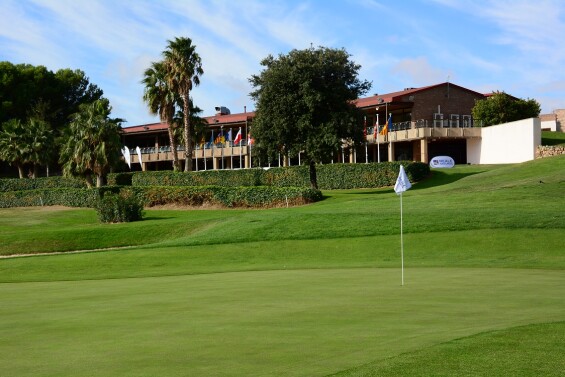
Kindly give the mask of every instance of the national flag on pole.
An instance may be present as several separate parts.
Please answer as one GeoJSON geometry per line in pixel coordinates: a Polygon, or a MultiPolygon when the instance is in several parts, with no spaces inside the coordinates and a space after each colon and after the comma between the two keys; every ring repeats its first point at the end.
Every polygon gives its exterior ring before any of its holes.
{"type": "Polygon", "coordinates": [[[249,146],[250,144],[250,146],[254,144],[254,139],[252,138],[250,132],[248,135],[248,140],[247,142],[249,146]]]}
{"type": "Polygon", "coordinates": [[[367,119],[365,115],[364,117],[364,128],[363,132],[364,136],[364,139],[367,140],[367,119]]]}
{"type": "Polygon", "coordinates": [[[232,141],[232,129],[229,129],[229,130],[227,134],[226,141],[232,141]]]}
{"type": "Polygon", "coordinates": [[[234,142],[235,146],[236,145],[240,143],[242,139],[241,129],[241,127],[236,135],[234,142]]]}
{"type": "Polygon", "coordinates": [[[407,190],[411,188],[411,184],[405,172],[403,165],[400,165],[400,169],[399,174],[394,187],[394,190],[396,193],[398,195],[407,190]]]}
{"type": "Polygon", "coordinates": [[[221,130],[221,131],[218,135],[215,140],[215,144],[224,144],[225,142],[225,138],[223,132],[223,130],[221,130]]]}
{"type": "Polygon", "coordinates": [[[380,133],[382,135],[387,135],[390,130],[390,129],[392,125],[392,114],[390,114],[388,119],[380,133]]]}
{"type": "Polygon", "coordinates": [[[214,134],[213,129],[211,135],[208,145],[210,148],[214,143],[214,134]]]}
{"type": "Polygon", "coordinates": [[[378,128],[378,116],[377,119],[375,121],[375,125],[373,131],[373,136],[375,141],[377,140],[378,128]]]}

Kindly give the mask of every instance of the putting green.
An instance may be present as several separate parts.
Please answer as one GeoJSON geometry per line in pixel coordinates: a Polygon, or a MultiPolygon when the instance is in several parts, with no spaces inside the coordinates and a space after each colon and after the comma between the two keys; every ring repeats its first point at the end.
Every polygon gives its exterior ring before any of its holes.
{"type": "Polygon", "coordinates": [[[0,283],[0,310],[2,341],[0,345],[0,376],[220,376],[265,375],[304,376],[326,375],[374,361],[425,348],[450,340],[488,331],[535,323],[565,320],[565,274],[561,271],[525,269],[439,268],[414,268],[405,270],[405,286],[400,287],[400,271],[396,269],[359,269],[265,271],[145,278],[59,282],[0,283]]]}

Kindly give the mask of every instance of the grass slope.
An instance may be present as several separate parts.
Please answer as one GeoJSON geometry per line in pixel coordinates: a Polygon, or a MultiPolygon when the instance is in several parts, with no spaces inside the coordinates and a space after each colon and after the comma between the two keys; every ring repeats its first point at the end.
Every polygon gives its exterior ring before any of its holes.
{"type": "Polygon", "coordinates": [[[0,255],[96,249],[135,245],[130,248],[88,253],[0,259],[0,315],[2,338],[0,345],[0,375],[34,376],[269,375],[309,376],[338,374],[342,376],[413,375],[508,375],[549,375],[565,362],[562,323],[534,326],[527,325],[565,320],[565,288],[563,235],[565,228],[565,155],[516,165],[500,166],[461,166],[448,170],[435,170],[432,177],[404,194],[405,287],[400,286],[399,255],[399,199],[390,189],[325,192],[326,200],[309,206],[265,210],[147,211],[147,219],[138,223],[99,225],[92,209],[0,209],[0,255]],[[496,355],[504,355],[506,361],[496,366],[496,355]],[[544,351],[552,358],[537,360],[544,351]]]}

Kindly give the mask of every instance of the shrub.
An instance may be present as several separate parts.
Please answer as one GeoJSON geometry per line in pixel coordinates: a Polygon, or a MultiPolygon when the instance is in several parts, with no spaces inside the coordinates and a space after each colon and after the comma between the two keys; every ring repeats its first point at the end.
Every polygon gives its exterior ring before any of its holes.
{"type": "Polygon", "coordinates": [[[286,187],[269,187],[265,186],[243,187],[201,186],[149,186],[145,187],[132,187],[127,189],[147,206],[151,206],[171,204],[185,206],[219,205],[224,207],[263,208],[306,204],[321,200],[322,196],[321,191],[308,188],[286,187]]]}
{"type": "Polygon", "coordinates": [[[95,207],[100,221],[104,223],[113,223],[137,221],[142,219],[143,215],[143,205],[139,199],[134,195],[129,195],[126,193],[115,194],[111,192],[106,192],[97,202],[95,207]]]}
{"type": "Polygon", "coordinates": [[[0,192],[19,191],[27,190],[48,189],[71,188],[86,188],[86,184],[84,180],[76,178],[70,178],[58,176],[46,177],[31,179],[8,178],[0,179],[0,192]]]}
{"type": "MultiPolygon", "coordinates": [[[[186,173],[167,171],[133,173],[132,186],[219,186],[223,187],[262,186],[293,187],[310,187],[308,166],[272,167],[268,170],[258,169],[226,170],[218,170],[186,173]]],[[[338,189],[371,188],[393,186],[398,175],[400,164],[404,165],[411,182],[417,182],[427,177],[430,171],[428,164],[417,162],[404,161],[402,162],[392,162],[361,164],[329,164],[317,166],[318,185],[320,189],[338,189]]]]}
{"type": "Polygon", "coordinates": [[[112,173],[108,174],[107,180],[107,184],[109,185],[130,186],[132,185],[132,181],[133,173],[131,172],[124,172],[122,173],[112,173]]]}

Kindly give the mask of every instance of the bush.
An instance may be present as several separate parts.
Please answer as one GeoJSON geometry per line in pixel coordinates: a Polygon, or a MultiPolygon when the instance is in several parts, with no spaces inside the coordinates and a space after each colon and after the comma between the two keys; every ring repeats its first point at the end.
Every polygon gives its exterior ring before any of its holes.
{"type": "Polygon", "coordinates": [[[170,204],[185,206],[217,205],[225,207],[256,208],[277,207],[289,205],[298,205],[311,203],[322,199],[321,191],[308,188],[286,187],[269,187],[265,186],[247,187],[196,186],[151,186],[149,187],[133,187],[126,189],[129,191],[147,206],[165,205],[170,204]]]}
{"type": "Polygon", "coordinates": [[[76,178],[69,178],[58,176],[53,177],[46,177],[31,179],[8,178],[0,179],[0,192],[19,191],[27,190],[48,189],[73,188],[86,188],[86,184],[84,180],[76,178]]]}
{"type": "Polygon", "coordinates": [[[109,185],[130,186],[132,185],[132,181],[133,173],[131,172],[124,172],[122,173],[112,173],[108,174],[107,179],[107,184],[109,185]]]}
{"type": "Polygon", "coordinates": [[[104,223],[110,223],[129,222],[141,220],[143,216],[143,205],[135,195],[129,195],[125,193],[115,194],[108,191],[103,197],[98,200],[95,207],[100,221],[104,223]]]}
{"type": "Polygon", "coordinates": [[[47,206],[58,205],[72,207],[93,207],[100,194],[98,189],[85,189],[63,188],[61,189],[45,189],[16,191],[0,192],[0,208],[39,206],[47,206]]]}
{"type": "MultiPolygon", "coordinates": [[[[185,173],[181,172],[164,171],[152,172],[139,172],[133,173],[132,186],[209,186],[234,187],[265,186],[288,187],[310,187],[308,166],[290,166],[265,169],[220,170],[185,173]]],[[[393,186],[398,175],[400,164],[404,165],[409,178],[411,182],[417,182],[428,176],[430,172],[429,165],[418,162],[402,161],[404,162],[392,162],[361,164],[329,164],[317,166],[318,185],[320,189],[338,189],[373,188],[393,186]]]]}

